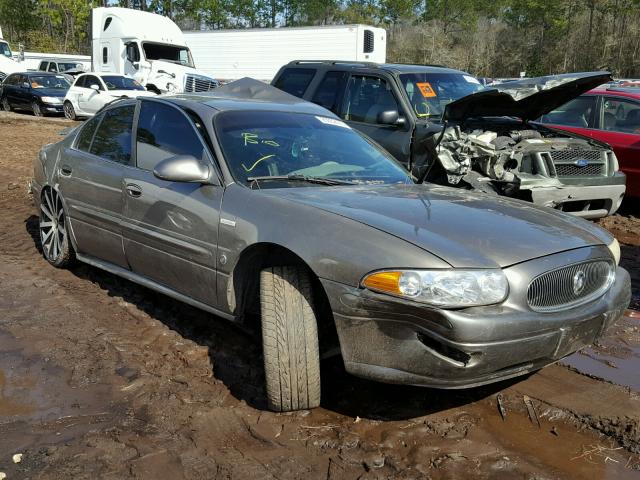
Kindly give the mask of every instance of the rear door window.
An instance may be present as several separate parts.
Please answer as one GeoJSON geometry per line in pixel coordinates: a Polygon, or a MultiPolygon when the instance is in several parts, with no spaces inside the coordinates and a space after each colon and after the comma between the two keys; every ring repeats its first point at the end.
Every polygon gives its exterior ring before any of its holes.
{"type": "Polygon", "coordinates": [[[152,171],[159,162],[168,158],[179,155],[188,155],[201,160],[205,158],[205,148],[189,119],[177,108],[154,101],[143,101],[141,105],[136,138],[136,159],[138,168],[152,171]]]}
{"type": "Polygon", "coordinates": [[[275,87],[295,96],[302,97],[314,76],[315,76],[316,69],[294,68],[286,68],[275,83],[275,87]]]}
{"type": "Polygon", "coordinates": [[[326,73],[323,79],[319,85],[312,99],[313,102],[337,113],[338,106],[337,104],[339,93],[342,89],[343,80],[346,76],[346,72],[331,71],[326,73]]]}
{"type": "Polygon", "coordinates": [[[132,132],[133,120],[135,108],[134,104],[110,109],[104,113],[104,117],[97,130],[90,148],[90,153],[105,159],[124,164],[129,164],[131,160],[132,132]]]}

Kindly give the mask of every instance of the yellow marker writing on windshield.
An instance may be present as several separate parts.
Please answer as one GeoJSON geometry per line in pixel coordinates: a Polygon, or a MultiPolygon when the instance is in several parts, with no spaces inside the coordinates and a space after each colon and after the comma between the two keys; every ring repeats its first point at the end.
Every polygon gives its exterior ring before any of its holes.
{"type": "Polygon", "coordinates": [[[259,164],[263,161],[270,158],[275,156],[275,154],[270,154],[272,155],[267,155],[262,157],[255,162],[250,168],[248,168],[243,164],[241,164],[244,169],[246,172],[250,172],[259,164]]]}

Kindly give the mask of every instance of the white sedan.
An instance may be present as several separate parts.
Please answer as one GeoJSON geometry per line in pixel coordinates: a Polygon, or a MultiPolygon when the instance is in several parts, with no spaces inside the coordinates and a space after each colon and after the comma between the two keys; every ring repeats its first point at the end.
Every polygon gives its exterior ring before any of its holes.
{"type": "Polygon", "coordinates": [[[65,96],[63,105],[65,116],[71,120],[76,120],[81,117],[91,117],[106,104],[122,97],[155,96],[156,94],[147,90],[134,79],[122,75],[112,74],[104,74],[89,73],[79,75],[65,96]]]}

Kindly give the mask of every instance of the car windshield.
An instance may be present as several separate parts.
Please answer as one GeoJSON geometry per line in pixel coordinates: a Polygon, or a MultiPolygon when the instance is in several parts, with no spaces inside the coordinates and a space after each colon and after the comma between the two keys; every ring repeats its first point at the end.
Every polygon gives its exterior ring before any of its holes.
{"type": "Polygon", "coordinates": [[[400,74],[400,79],[414,111],[419,118],[440,117],[446,105],[462,97],[478,92],[484,88],[476,78],[470,75],[459,73],[422,73],[400,74]]]}
{"type": "Polygon", "coordinates": [[[143,42],[143,48],[146,60],[159,60],[184,65],[190,67],[194,67],[194,66],[190,51],[187,47],[181,47],[172,45],[148,42],[143,42]]]}
{"type": "Polygon", "coordinates": [[[214,122],[225,158],[234,177],[240,183],[251,185],[258,180],[261,188],[279,186],[283,184],[294,185],[295,181],[287,182],[287,176],[291,177],[320,180],[326,183],[334,182],[377,184],[400,183],[410,183],[411,179],[402,167],[385,152],[367,140],[338,119],[307,114],[255,111],[233,111],[220,114],[214,122]],[[267,182],[270,176],[280,178],[282,182],[267,182]]]}
{"type": "Polygon", "coordinates": [[[142,85],[135,80],[127,77],[121,76],[102,76],[102,78],[107,87],[108,90],[139,90],[144,91],[145,89],[142,85]]]}
{"type": "Polygon", "coordinates": [[[77,70],[81,69],[82,65],[77,63],[67,62],[58,62],[57,64],[59,72],[63,72],[71,70],[77,70]]]}
{"type": "Polygon", "coordinates": [[[29,77],[29,81],[32,88],[37,89],[48,89],[65,90],[69,88],[70,84],[63,75],[35,75],[29,77]]]}

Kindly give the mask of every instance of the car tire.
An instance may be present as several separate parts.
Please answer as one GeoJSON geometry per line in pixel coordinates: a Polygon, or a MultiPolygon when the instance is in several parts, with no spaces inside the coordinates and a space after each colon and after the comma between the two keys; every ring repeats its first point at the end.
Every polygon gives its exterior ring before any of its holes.
{"type": "Polygon", "coordinates": [[[40,117],[44,116],[39,104],[35,101],[31,105],[34,116],[39,117],[40,117]]]}
{"type": "Polygon", "coordinates": [[[320,406],[320,367],[318,337],[316,318],[313,308],[313,299],[311,282],[308,272],[301,266],[278,266],[264,269],[260,274],[260,295],[264,365],[268,406],[271,410],[281,412],[312,408],[320,406]]]}
{"type": "Polygon", "coordinates": [[[40,205],[39,230],[42,249],[45,259],[52,265],[57,268],[66,268],[72,265],[75,260],[75,253],[69,237],[70,232],[62,198],[57,191],[51,188],[44,188],[42,194],[40,205]]]}
{"type": "Polygon", "coordinates": [[[73,121],[79,120],[75,112],[73,105],[70,101],[65,101],[63,107],[64,113],[66,118],[73,121]]]}
{"type": "Polygon", "coordinates": [[[9,102],[7,97],[3,97],[1,102],[3,111],[10,112],[12,111],[12,108],[10,102],[9,102]]]}

